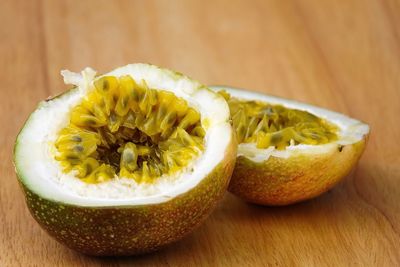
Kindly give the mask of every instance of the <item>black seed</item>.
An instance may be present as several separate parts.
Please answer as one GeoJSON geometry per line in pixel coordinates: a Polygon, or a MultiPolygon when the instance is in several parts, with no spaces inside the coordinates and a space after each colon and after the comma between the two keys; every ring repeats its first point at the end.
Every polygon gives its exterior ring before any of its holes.
{"type": "Polygon", "coordinates": [[[114,113],[111,113],[109,117],[110,121],[110,122],[115,123],[116,119],[116,117],[114,113]]]}
{"type": "Polygon", "coordinates": [[[245,126],[242,125],[242,127],[241,125],[238,129],[238,133],[242,135],[244,135],[244,134],[246,130],[245,126]]]}
{"type": "Polygon", "coordinates": [[[77,145],[74,147],[74,151],[78,152],[82,152],[84,150],[83,146],[79,145],[77,145]]]}
{"type": "Polygon", "coordinates": [[[127,106],[128,102],[129,99],[127,97],[123,97],[122,100],[122,106],[125,107],[127,106]]]}
{"type": "Polygon", "coordinates": [[[96,125],[97,124],[95,120],[93,119],[87,119],[85,122],[85,124],[92,126],[96,125]]]}
{"type": "Polygon", "coordinates": [[[282,139],[282,135],[280,134],[273,134],[271,137],[271,143],[277,143],[281,141],[282,139]]]}
{"type": "Polygon", "coordinates": [[[108,90],[110,85],[109,84],[108,80],[104,80],[103,85],[103,90],[106,91],[108,90]]]}
{"type": "Polygon", "coordinates": [[[129,163],[132,162],[133,162],[133,154],[131,152],[128,152],[124,153],[124,161],[129,163]]]}
{"type": "Polygon", "coordinates": [[[77,160],[80,158],[76,155],[70,154],[66,156],[66,159],[71,160],[77,160]]]}
{"type": "Polygon", "coordinates": [[[86,164],[85,168],[86,166],[86,175],[91,173],[93,170],[90,164],[86,164]]]}
{"type": "Polygon", "coordinates": [[[72,141],[77,142],[81,142],[82,140],[82,138],[80,136],[76,135],[77,136],[73,136],[71,139],[72,141]]]}

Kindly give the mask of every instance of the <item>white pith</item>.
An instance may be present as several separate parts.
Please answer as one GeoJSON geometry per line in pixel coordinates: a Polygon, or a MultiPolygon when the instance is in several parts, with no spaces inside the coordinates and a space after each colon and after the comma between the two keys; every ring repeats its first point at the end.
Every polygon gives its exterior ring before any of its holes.
{"type": "Polygon", "coordinates": [[[232,97],[245,100],[255,100],[272,104],[277,104],[282,105],[287,108],[302,110],[306,111],[335,124],[339,127],[338,138],[337,140],[326,144],[318,145],[307,145],[303,144],[286,146],[285,150],[278,150],[273,146],[263,149],[257,148],[255,143],[241,143],[238,147],[238,156],[243,156],[255,162],[262,162],[267,160],[271,157],[284,158],[288,158],[292,155],[302,153],[300,154],[316,155],[325,153],[329,153],[333,149],[337,149],[338,144],[343,146],[356,143],[364,138],[369,132],[369,126],[366,124],[342,114],[307,104],[295,101],[259,93],[222,86],[210,86],[210,88],[216,91],[223,90],[227,91],[232,97]]]}
{"type": "Polygon", "coordinates": [[[131,64],[103,75],[111,75],[115,76],[130,75],[137,81],[145,80],[149,88],[171,91],[176,95],[183,98],[193,107],[200,112],[203,126],[206,131],[204,150],[201,155],[185,168],[171,176],[164,175],[160,177],[152,184],[137,183],[132,179],[118,178],[97,184],[88,184],[75,177],[74,172],[64,173],[58,161],[54,159],[55,151],[54,143],[57,137],[58,132],[69,123],[69,112],[71,108],[79,103],[89,90],[93,89],[92,82],[96,73],[90,69],[85,69],[81,75],[67,71],[62,72],[66,83],[75,84],[77,88],[53,100],[41,103],[38,108],[30,117],[17,139],[15,154],[17,172],[23,183],[40,196],[70,204],[85,206],[122,206],[152,204],[164,202],[192,189],[224,159],[226,149],[231,141],[232,129],[229,123],[229,109],[224,99],[198,83],[182,75],[147,64],[131,64]]]}

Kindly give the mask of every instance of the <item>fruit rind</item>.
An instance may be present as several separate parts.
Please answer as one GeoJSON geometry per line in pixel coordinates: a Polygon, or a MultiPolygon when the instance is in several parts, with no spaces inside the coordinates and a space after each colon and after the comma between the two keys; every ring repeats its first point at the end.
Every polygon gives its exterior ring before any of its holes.
{"type": "MultiPolygon", "coordinates": [[[[71,248],[86,254],[95,255],[131,255],[152,251],[177,240],[188,234],[208,216],[226,191],[235,164],[237,148],[234,132],[228,122],[229,116],[228,108],[223,98],[213,93],[206,87],[179,74],[150,65],[136,64],[125,67],[141,72],[144,76],[149,75],[155,79],[159,79],[171,88],[178,84],[173,81],[178,81],[180,88],[189,88],[191,91],[183,94],[204,94],[200,97],[210,98],[212,103],[222,103],[218,108],[207,111],[206,121],[209,117],[215,119],[209,131],[223,130],[224,143],[210,133],[208,143],[213,146],[216,142],[221,144],[218,150],[218,157],[211,157],[213,164],[203,169],[201,177],[194,177],[178,189],[173,186],[173,191],[166,191],[154,196],[127,197],[122,199],[113,199],[78,196],[58,186],[51,177],[42,177],[43,173],[48,174],[43,166],[39,166],[43,151],[36,148],[44,142],[37,138],[37,133],[43,131],[41,125],[35,125],[39,121],[44,119],[36,113],[40,110],[47,114],[55,110],[45,110],[53,101],[64,102],[67,98],[85,93],[78,83],[86,84],[95,76],[91,70],[87,71],[86,76],[73,75],[65,80],[73,80],[78,86],[50,100],[41,102],[38,108],[30,116],[18,136],[14,149],[14,162],[19,183],[23,189],[28,207],[33,216],[43,229],[60,242],[71,248]],[[213,117],[213,112],[219,115],[213,117]]],[[[120,72],[127,71],[121,67],[120,72]]]]}
{"type": "Polygon", "coordinates": [[[238,157],[233,175],[228,190],[238,196],[249,202],[265,205],[273,205],[275,206],[291,204],[313,198],[327,191],[333,187],[344,177],[349,174],[351,170],[360,157],[365,147],[366,141],[362,140],[354,144],[333,148],[326,153],[317,155],[309,155],[301,153],[294,153],[288,158],[284,158],[270,157],[266,162],[254,162],[247,158],[242,156],[238,157]]]}
{"type": "Polygon", "coordinates": [[[341,133],[349,135],[349,138],[328,144],[312,146],[307,145],[293,146],[282,152],[254,149],[255,156],[245,155],[239,143],[238,157],[228,190],[239,197],[249,202],[263,205],[278,206],[291,204],[313,198],[329,190],[348,174],[360,158],[365,148],[369,133],[369,127],[365,124],[341,114],[313,106],[275,97],[223,86],[210,86],[214,90],[226,90],[234,96],[238,97],[242,94],[246,95],[246,99],[265,101],[271,100],[275,104],[282,104],[291,108],[303,108],[319,116],[321,112],[337,121],[345,120],[341,133]],[[354,135],[352,136],[351,130],[355,130],[354,135]]]}
{"type": "Polygon", "coordinates": [[[224,159],[196,187],[168,201],[159,204],[130,206],[100,207],[84,207],[58,202],[41,197],[24,184],[21,178],[20,183],[25,193],[27,204],[32,215],[41,226],[47,232],[57,240],[71,248],[85,254],[102,256],[113,255],[133,255],[153,251],[179,239],[191,232],[210,214],[226,191],[234,166],[237,146],[233,140],[226,150],[224,159]]]}

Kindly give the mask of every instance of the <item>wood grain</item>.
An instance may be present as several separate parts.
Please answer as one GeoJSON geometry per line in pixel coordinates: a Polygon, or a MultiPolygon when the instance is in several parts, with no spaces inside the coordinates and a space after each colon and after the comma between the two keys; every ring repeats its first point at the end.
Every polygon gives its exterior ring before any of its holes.
{"type": "Polygon", "coordinates": [[[222,1],[102,1],[2,0],[0,4],[0,67],[1,82],[0,97],[0,217],[0,266],[128,266],[133,265],[160,266],[388,266],[400,266],[400,150],[396,143],[400,138],[400,2],[371,0],[247,1],[230,0],[222,1]],[[103,72],[131,62],[149,62],[181,71],[207,84],[227,84],[305,101],[345,113],[369,123],[372,129],[369,145],[357,168],[339,185],[330,192],[314,200],[283,208],[269,208],[249,205],[228,194],[210,218],[197,231],[181,241],[155,253],[137,257],[101,259],[83,256],[63,247],[44,233],[30,216],[17,183],[12,162],[12,152],[14,140],[24,121],[40,100],[66,90],[58,71],[65,68],[77,71],[89,65],[103,72]]]}

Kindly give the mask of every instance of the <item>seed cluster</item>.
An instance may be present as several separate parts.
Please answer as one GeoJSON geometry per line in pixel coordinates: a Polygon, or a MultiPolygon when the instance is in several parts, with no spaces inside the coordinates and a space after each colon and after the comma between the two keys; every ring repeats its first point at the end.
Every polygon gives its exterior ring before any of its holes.
{"type": "Polygon", "coordinates": [[[105,76],[95,80],[93,90],[89,92],[83,101],[71,110],[69,125],[61,130],[55,144],[58,153],[55,158],[60,162],[63,167],[64,172],[76,171],[78,177],[89,183],[97,183],[114,178],[117,173],[119,177],[133,178],[138,182],[151,182],[163,174],[171,174],[181,169],[202,152],[205,132],[201,125],[199,112],[188,106],[186,101],[167,91],[150,89],[144,80],[139,84],[129,75],[119,77],[105,76]]]}
{"type": "Polygon", "coordinates": [[[279,105],[273,105],[257,101],[244,101],[231,96],[225,91],[218,91],[227,100],[230,110],[234,127],[236,132],[239,143],[256,143],[257,148],[267,148],[274,145],[277,150],[284,150],[288,145],[308,144],[315,145],[327,143],[337,139],[337,127],[323,119],[316,116],[308,112],[294,109],[289,109],[279,105]]]}

